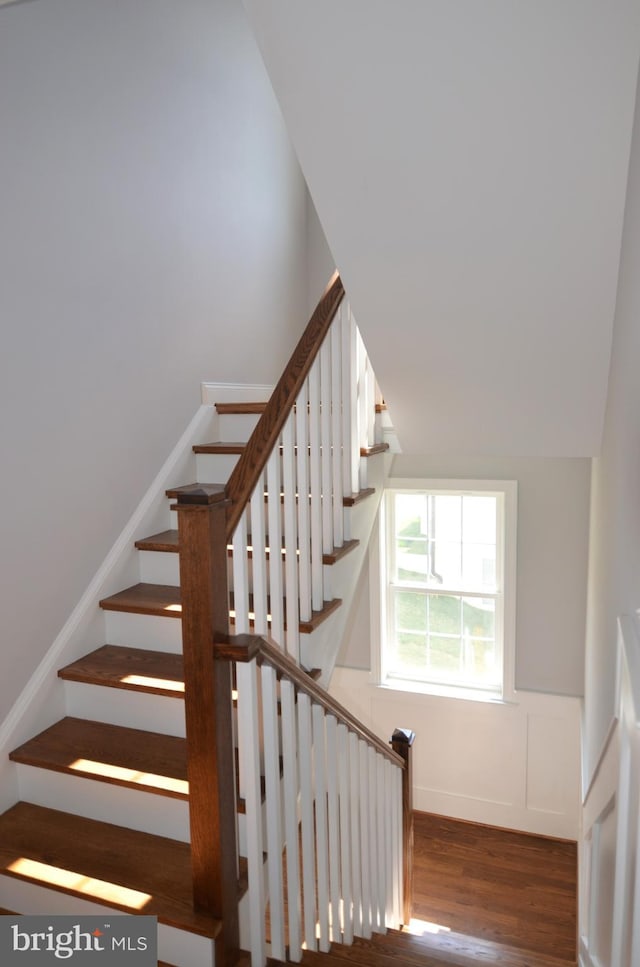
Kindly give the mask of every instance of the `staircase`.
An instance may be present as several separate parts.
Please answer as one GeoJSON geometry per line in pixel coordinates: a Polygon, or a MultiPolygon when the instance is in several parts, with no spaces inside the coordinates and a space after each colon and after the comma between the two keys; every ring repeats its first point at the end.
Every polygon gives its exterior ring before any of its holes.
{"type": "MultiPolygon", "coordinates": [[[[17,770],[20,799],[0,816],[0,906],[21,913],[142,913],[158,916],[159,956],[180,967],[232,963],[239,941],[252,951],[252,964],[264,963],[265,857],[268,865],[270,911],[273,951],[283,955],[285,930],[293,959],[300,959],[303,931],[308,948],[316,948],[316,918],[320,920],[320,949],[328,949],[329,939],[353,939],[354,928],[337,911],[354,908],[356,934],[384,930],[385,908],[398,920],[401,897],[394,851],[400,842],[398,800],[402,760],[331,700],[316,679],[328,680],[339,642],[340,586],[352,593],[381,488],[369,486],[371,475],[380,481],[387,444],[376,437],[371,381],[354,365],[367,414],[354,431],[339,426],[349,393],[334,375],[344,406],[318,391],[331,379],[326,364],[324,374],[295,377],[288,425],[272,432],[271,455],[248,483],[245,466],[255,460],[255,428],[282,406],[277,387],[270,405],[248,401],[218,404],[210,420],[220,433],[217,441],[196,440],[175,463],[174,472],[189,467],[198,482],[168,486],[143,519],[156,524],[149,536],[137,536],[120,569],[130,582],[96,601],[104,622],[102,643],[96,614],[87,624],[90,649],[75,640],[57,671],[58,685],[43,729],[20,742],[9,755],[17,770]],[[284,846],[289,884],[299,869],[307,907],[299,919],[290,893],[288,920],[274,929],[284,846]],[[343,873],[353,859],[385,879],[375,897],[354,866],[348,884],[343,873]],[[316,890],[310,869],[319,870],[318,909],[307,905],[316,890]],[[325,809],[326,861],[321,852],[320,819],[325,809]],[[347,751],[363,786],[350,784],[347,751]],[[274,711],[271,724],[254,716],[270,704],[274,711]],[[381,806],[369,805],[369,791],[382,794],[381,806]],[[319,772],[320,762],[335,763],[333,773],[319,772]],[[217,526],[235,515],[232,528],[221,532],[217,526]],[[223,833],[217,846],[211,837],[217,824],[223,833]],[[369,829],[370,840],[360,839],[360,823],[369,829]],[[234,478],[244,496],[234,501],[234,478]],[[287,830],[279,824],[282,812],[287,813],[287,830]],[[300,747],[288,751],[292,734],[300,747]],[[238,682],[231,696],[231,671],[238,682]],[[373,508],[358,518],[367,501],[373,508]]],[[[335,280],[328,290],[334,315],[342,297],[335,280]]],[[[345,325],[346,337],[331,335],[322,344],[355,338],[345,325]]],[[[326,302],[314,313],[328,329],[326,302]]]]}

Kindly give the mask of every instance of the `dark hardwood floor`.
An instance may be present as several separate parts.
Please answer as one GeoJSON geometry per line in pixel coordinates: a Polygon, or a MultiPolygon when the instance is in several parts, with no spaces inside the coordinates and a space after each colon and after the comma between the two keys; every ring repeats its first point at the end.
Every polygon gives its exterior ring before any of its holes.
{"type": "Polygon", "coordinates": [[[441,925],[456,933],[479,938],[484,942],[504,944],[572,963],[576,961],[577,903],[577,848],[575,843],[550,839],[463,822],[416,811],[415,821],[413,918],[441,925]]]}

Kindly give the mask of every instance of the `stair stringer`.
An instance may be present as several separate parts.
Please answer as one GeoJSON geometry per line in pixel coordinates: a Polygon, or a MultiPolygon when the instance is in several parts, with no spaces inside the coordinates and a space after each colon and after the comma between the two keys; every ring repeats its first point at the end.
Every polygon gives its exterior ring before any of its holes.
{"type": "Polygon", "coordinates": [[[139,580],[138,553],[134,546],[136,540],[169,526],[170,519],[165,491],[195,477],[196,460],[191,447],[205,439],[216,439],[219,433],[219,416],[209,400],[215,397],[217,402],[235,401],[239,395],[252,399],[268,400],[270,386],[209,383],[202,386],[203,401],[153,481],[72,612],[0,726],[0,813],[7,809],[20,798],[20,786],[17,766],[7,758],[12,750],[66,714],[64,684],[57,676],[58,669],[105,643],[105,616],[99,605],[100,600],[139,580]]]}
{"type": "Polygon", "coordinates": [[[385,485],[389,475],[393,458],[388,452],[367,459],[367,485],[376,489],[375,493],[345,511],[350,517],[350,537],[360,540],[359,545],[346,557],[325,571],[330,570],[330,596],[342,598],[342,606],[322,625],[310,635],[301,640],[301,662],[305,668],[321,668],[320,684],[327,688],[348,626],[356,590],[367,555],[369,544],[379,509],[385,485]]]}

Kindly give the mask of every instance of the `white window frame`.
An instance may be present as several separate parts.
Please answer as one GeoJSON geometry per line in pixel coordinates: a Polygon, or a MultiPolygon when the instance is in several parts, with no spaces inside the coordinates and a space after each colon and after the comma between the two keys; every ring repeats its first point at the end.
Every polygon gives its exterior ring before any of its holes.
{"type": "Polygon", "coordinates": [[[516,700],[515,689],[516,571],[517,539],[517,482],[512,480],[448,479],[436,478],[420,479],[391,478],[387,483],[381,506],[378,544],[373,543],[370,557],[371,587],[379,586],[379,596],[372,594],[371,629],[372,654],[371,665],[374,684],[400,691],[420,692],[440,696],[491,702],[512,702],[516,700]],[[498,577],[500,597],[502,601],[502,620],[496,620],[496,635],[500,634],[502,655],[502,688],[498,690],[486,690],[455,684],[408,681],[387,675],[385,660],[389,617],[388,613],[389,561],[387,550],[389,543],[387,504],[389,494],[397,491],[436,494],[475,495],[483,494],[500,496],[503,511],[498,528],[498,539],[501,546],[497,548],[497,557],[503,559],[498,577]]]}

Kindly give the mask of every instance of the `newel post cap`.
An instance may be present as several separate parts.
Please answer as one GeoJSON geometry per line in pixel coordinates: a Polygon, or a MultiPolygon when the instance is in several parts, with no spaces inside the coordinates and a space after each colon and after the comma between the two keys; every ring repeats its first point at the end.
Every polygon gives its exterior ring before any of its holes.
{"type": "Polygon", "coordinates": [[[410,747],[413,745],[417,734],[411,729],[397,728],[394,732],[391,739],[391,743],[400,743],[405,744],[410,747]]]}

